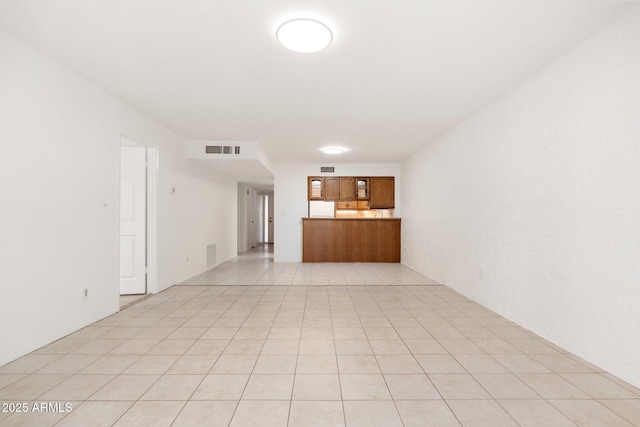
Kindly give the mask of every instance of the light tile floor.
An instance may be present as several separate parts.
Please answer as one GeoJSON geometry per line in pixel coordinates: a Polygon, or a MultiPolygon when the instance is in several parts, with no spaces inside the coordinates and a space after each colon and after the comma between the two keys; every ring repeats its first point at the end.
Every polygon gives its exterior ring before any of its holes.
{"type": "Polygon", "coordinates": [[[438,285],[403,266],[362,264],[273,264],[267,252],[257,251],[153,296],[0,368],[0,401],[8,412],[0,412],[0,426],[367,426],[625,426],[640,425],[640,391],[443,286],[438,285]],[[34,411],[34,403],[50,403],[43,411],[34,411]],[[27,413],[15,412],[25,402],[27,413]],[[66,402],[73,410],[65,412],[66,402]]]}
{"type": "Polygon", "coordinates": [[[130,306],[149,296],[147,295],[121,295],[119,299],[119,306],[121,310],[130,306]]]}
{"type": "Polygon", "coordinates": [[[371,285],[429,285],[438,283],[401,264],[345,263],[274,263],[272,245],[265,245],[235,259],[187,280],[180,284],[185,285],[287,285],[326,286],[341,285],[346,286],[371,285]]]}

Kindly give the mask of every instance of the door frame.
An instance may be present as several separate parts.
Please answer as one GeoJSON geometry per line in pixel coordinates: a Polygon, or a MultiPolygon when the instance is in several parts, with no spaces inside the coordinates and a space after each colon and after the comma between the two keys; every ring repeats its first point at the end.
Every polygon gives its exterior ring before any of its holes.
{"type": "Polygon", "coordinates": [[[147,154],[147,294],[154,294],[159,292],[157,276],[157,211],[159,158],[158,147],[153,147],[146,144],[147,154]]]}
{"type": "MultiPolygon", "coordinates": [[[[144,147],[146,155],[146,265],[146,294],[153,294],[158,293],[157,265],[157,215],[158,193],[159,153],[158,147],[146,143],[145,139],[138,136],[123,132],[119,132],[118,139],[118,151],[119,153],[123,137],[128,139],[144,147]]],[[[120,170],[120,156],[118,156],[118,170],[120,170]]],[[[120,198],[118,196],[118,207],[117,211],[119,212],[119,202],[120,198]]],[[[118,298],[120,295],[118,280],[118,298]]],[[[119,312],[119,299],[117,306],[119,312]]],[[[118,248],[118,259],[120,258],[118,248]]],[[[119,226],[118,228],[118,237],[119,235],[119,226]]]]}

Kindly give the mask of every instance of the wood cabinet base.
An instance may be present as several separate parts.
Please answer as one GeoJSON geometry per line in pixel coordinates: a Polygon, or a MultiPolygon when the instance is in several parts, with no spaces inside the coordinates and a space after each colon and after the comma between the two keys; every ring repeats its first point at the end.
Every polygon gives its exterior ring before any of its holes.
{"type": "Polygon", "coordinates": [[[303,262],[377,262],[400,263],[400,243],[401,219],[372,219],[328,218],[303,218],[303,262]]]}

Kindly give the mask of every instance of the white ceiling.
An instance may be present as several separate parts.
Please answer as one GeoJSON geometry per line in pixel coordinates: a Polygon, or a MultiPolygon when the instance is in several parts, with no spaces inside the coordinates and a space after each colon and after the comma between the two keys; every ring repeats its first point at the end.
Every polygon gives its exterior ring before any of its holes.
{"type": "Polygon", "coordinates": [[[0,27],[107,90],[188,139],[259,141],[273,163],[400,163],[425,144],[439,136],[635,6],[639,2],[591,1],[515,1],[297,0],[0,0],[0,27]],[[276,42],[273,30],[284,20],[294,15],[321,17],[334,31],[334,42],[328,49],[312,55],[289,52],[276,42]],[[318,148],[328,145],[346,146],[351,151],[338,157],[321,154],[318,148]]]}

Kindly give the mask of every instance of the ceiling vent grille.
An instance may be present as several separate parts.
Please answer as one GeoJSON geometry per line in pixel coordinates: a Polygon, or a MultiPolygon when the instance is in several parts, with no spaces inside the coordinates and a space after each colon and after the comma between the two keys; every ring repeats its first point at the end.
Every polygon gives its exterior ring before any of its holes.
{"type": "Polygon", "coordinates": [[[330,166],[332,167],[324,166],[326,167],[321,167],[320,170],[321,173],[334,173],[335,171],[335,167],[330,166]]]}
{"type": "Polygon", "coordinates": [[[208,154],[234,154],[239,155],[240,153],[240,146],[221,146],[217,145],[219,146],[205,146],[205,153],[208,154]]]}

